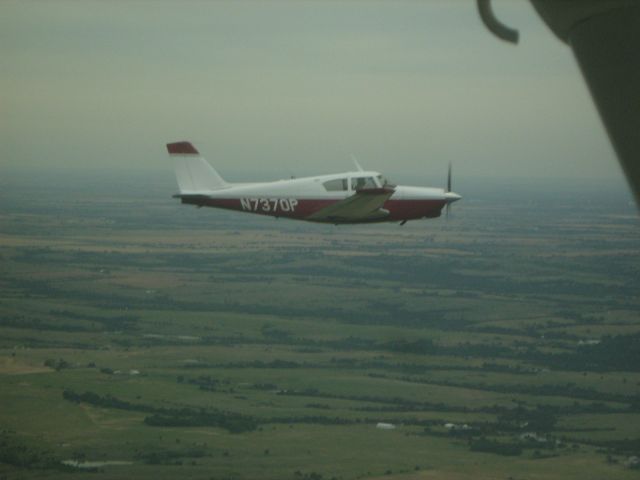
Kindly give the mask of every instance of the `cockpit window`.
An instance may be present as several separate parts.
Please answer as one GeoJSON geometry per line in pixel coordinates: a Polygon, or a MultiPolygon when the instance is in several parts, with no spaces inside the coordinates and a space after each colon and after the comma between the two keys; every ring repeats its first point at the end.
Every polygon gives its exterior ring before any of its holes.
{"type": "Polygon", "coordinates": [[[324,188],[328,191],[346,191],[348,188],[347,178],[343,178],[341,179],[336,179],[327,181],[323,183],[324,188]]]}
{"type": "Polygon", "coordinates": [[[377,188],[376,182],[373,177],[356,177],[351,179],[351,186],[352,190],[367,189],[373,188],[377,188]]]}
{"type": "Polygon", "coordinates": [[[381,175],[378,175],[376,178],[379,183],[380,186],[383,187],[393,187],[396,186],[387,179],[387,178],[381,175]]]}

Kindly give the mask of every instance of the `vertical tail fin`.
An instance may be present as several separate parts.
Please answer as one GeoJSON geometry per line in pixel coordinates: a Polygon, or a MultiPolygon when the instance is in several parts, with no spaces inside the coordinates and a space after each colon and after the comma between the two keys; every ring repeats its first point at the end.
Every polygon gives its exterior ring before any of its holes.
{"type": "Polygon", "coordinates": [[[190,142],[186,141],[167,144],[167,149],[169,154],[174,161],[174,165],[176,177],[179,188],[181,194],[202,193],[227,187],[228,185],[209,163],[204,159],[190,142]]]}

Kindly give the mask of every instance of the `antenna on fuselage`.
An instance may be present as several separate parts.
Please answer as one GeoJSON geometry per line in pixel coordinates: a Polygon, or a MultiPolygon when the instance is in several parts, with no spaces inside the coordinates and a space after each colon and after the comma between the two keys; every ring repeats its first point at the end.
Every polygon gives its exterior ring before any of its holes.
{"type": "Polygon", "coordinates": [[[351,154],[351,158],[355,166],[358,171],[364,171],[364,170],[358,161],[354,154],[351,154]]]}

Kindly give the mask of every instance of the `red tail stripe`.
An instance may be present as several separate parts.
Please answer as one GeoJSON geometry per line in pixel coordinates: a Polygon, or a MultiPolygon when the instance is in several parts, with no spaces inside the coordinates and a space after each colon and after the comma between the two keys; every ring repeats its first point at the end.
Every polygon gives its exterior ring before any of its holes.
{"type": "Polygon", "coordinates": [[[183,141],[177,142],[167,144],[167,149],[170,154],[193,154],[198,155],[199,153],[191,143],[187,141],[183,141]]]}

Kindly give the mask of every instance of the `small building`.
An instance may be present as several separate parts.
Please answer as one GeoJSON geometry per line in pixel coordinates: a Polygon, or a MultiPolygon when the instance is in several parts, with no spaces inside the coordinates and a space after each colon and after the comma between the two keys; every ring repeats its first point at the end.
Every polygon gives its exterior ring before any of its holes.
{"type": "Polygon", "coordinates": [[[546,443],[547,441],[546,437],[541,436],[534,432],[525,432],[519,436],[520,440],[525,441],[531,441],[539,443],[546,443]]]}
{"type": "Polygon", "coordinates": [[[396,428],[397,427],[393,424],[389,423],[379,422],[378,424],[377,422],[376,428],[384,430],[392,430],[396,428]]]}
{"type": "Polygon", "coordinates": [[[450,431],[465,431],[470,430],[473,428],[467,424],[463,424],[445,423],[444,428],[450,431]]]}

